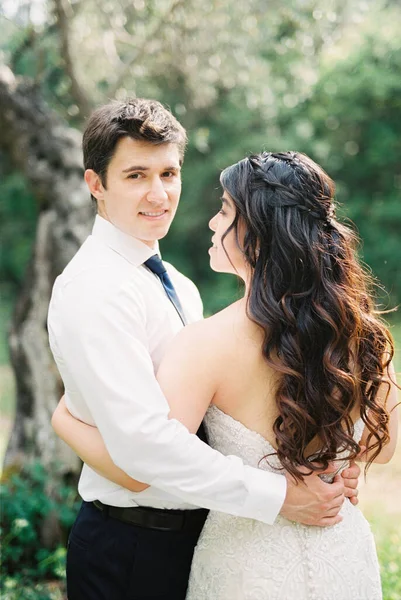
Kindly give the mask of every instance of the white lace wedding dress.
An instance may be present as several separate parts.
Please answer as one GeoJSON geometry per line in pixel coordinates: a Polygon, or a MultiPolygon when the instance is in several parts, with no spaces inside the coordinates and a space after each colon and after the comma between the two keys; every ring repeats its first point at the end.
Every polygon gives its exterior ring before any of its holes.
{"type": "MultiPolygon", "coordinates": [[[[373,537],[368,523],[359,509],[346,500],[341,511],[344,520],[338,525],[325,528],[304,526],[289,521],[279,516],[273,526],[249,519],[240,518],[217,512],[210,512],[195,550],[186,600],[382,600],[379,569],[373,537]]],[[[226,455],[231,454],[240,456],[246,464],[257,467],[261,458],[274,450],[272,446],[259,434],[250,430],[212,405],[204,418],[210,445],[226,455]]],[[[355,425],[354,439],[359,442],[364,426],[360,419],[355,425]]],[[[272,455],[269,467],[264,460],[262,468],[273,470],[279,466],[277,457],[272,455]]]]}

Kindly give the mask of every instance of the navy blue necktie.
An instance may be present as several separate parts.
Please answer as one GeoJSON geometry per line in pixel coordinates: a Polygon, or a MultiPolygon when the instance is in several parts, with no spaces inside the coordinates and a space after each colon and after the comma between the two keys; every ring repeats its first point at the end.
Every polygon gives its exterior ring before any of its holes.
{"type": "MultiPolygon", "coordinates": [[[[182,307],[175,289],[172,282],[162,261],[157,254],[144,262],[145,266],[159,277],[168,297],[174,306],[185,327],[186,324],[186,319],[182,307]]],[[[198,430],[197,435],[200,439],[206,443],[208,443],[206,433],[203,422],[202,422],[198,430]]]]}
{"type": "Polygon", "coordinates": [[[172,282],[162,261],[158,255],[155,255],[143,263],[150,270],[158,276],[165,290],[168,297],[174,306],[177,312],[180,317],[183,324],[186,325],[186,319],[179,299],[175,289],[172,282]]]}

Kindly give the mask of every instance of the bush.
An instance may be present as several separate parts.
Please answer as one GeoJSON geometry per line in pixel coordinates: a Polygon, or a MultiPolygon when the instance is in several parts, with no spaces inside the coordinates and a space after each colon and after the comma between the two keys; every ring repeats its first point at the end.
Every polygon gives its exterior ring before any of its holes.
{"type": "Polygon", "coordinates": [[[75,487],[63,484],[58,480],[57,491],[54,482],[54,473],[50,476],[41,464],[37,463],[23,469],[21,473],[12,475],[0,486],[2,548],[0,590],[3,600],[57,600],[62,597],[59,584],[65,580],[65,562],[67,537],[78,510],[79,501],[75,487]],[[51,585],[38,585],[39,581],[56,581],[51,585]],[[46,523],[47,531],[43,531],[46,523]]]}

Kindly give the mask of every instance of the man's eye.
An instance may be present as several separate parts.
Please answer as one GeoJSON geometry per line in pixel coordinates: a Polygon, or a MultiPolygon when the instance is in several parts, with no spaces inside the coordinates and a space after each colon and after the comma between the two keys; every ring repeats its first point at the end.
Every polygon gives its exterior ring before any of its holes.
{"type": "Polygon", "coordinates": [[[162,174],[163,177],[168,178],[172,177],[176,174],[175,173],[171,171],[167,171],[162,174]]]}
{"type": "Polygon", "coordinates": [[[140,173],[131,173],[128,177],[129,178],[134,179],[138,179],[142,176],[141,175],[140,173]]]}

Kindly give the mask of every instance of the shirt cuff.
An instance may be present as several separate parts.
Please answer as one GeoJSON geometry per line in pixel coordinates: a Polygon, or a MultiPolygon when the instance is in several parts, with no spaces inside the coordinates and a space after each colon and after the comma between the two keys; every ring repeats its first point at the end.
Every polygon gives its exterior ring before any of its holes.
{"type": "Polygon", "coordinates": [[[247,487],[249,492],[246,500],[241,512],[241,516],[248,517],[272,525],[277,517],[281,509],[285,499],[287,488],[287,481],[285,475],[269,472],[248,467],[244,467],[247,471],[246,476],[247,487]]]}

